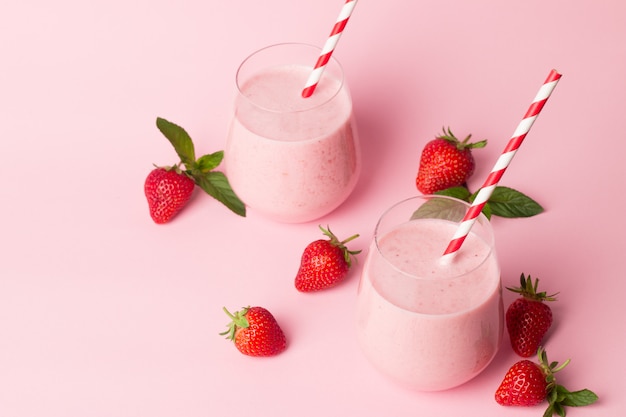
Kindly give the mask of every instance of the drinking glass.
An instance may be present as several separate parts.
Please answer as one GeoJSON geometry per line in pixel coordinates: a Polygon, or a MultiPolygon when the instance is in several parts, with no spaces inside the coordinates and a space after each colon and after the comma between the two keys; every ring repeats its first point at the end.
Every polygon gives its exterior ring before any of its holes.
{"type": "Polygon", "coordinates": [[[279,44],[264,48],[247,57],[240,66],[236,75],[237,92],[233,115],[225,148],[224,165],[232,188],[242,201],[253,210],[277,221],[295,223],[311,221],[330,213],[344,202],[355,188],[361,168],[360,148],[352,108],[352,102],[341,66],[336,59],[331,58],[313,95],[304,99],[301,93],[321,51],[316,47],[303,44],[279,44]]]}
{"type": "Polygon", "coordinates": [[[442,196],[418,196],[403,201],[391,207],[380,218],[376,226],[373,241],[364,265],[357,296],[356,321],[357,336],[363,351],[375,368],[401,384],[420,391],[432,391],[448,389],[465,383],[485,369],[500,348],[503,332],[503,307],[499,265],[497,259],[492,228],[487,218],[481,213],[462,246],[451,259],[444,259],[442,255],[469,206],[464,201],[442,196]]]}

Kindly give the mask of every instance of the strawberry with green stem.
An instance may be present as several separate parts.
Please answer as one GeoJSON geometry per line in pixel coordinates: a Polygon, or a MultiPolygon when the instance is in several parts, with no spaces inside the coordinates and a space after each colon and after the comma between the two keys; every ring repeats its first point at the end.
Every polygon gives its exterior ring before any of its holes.
{"type": "Polygon", "coordinates": [[[416,185],[419,191],[424,194],[431,194],[452,187],[463,185],[473,175],[475,168],[475,162],[471,150],[487,146],[487,140],[470,143],[471,134],[461,141],[448,129],[443,128],[443,133],[425,145],[421,154],[416,181],[416,185]]]}
{"type": "MultiPolygon", "coordinates": [[[[219,201],[236,214],[246,217],[246,209],[244,204],[233,191],[224,173],[215,170],[223,160],[223,150],[204,155],[196,159],[195,148],[192,140],[188,133],[181,127],[162,118],[157,118],[156,123],[157,127],[172,145],[181,161],[173,167],[159,168],[168,171],[174,170],[179,175],[182,183],[184,181],[182,176],[187,177],[212,197],[219,201]]],[[[152,192],[152,188],[148,189],[146,184],[146,194],[151,210],[156,198],[152,192]]],[[[173,211],[177,213],[188,200],[182,205],[173,210],[168,208],[167,211],[173,211]]],[[[159,218],[158,223],[168,222],[172,216],[163,222],[164,218],[159,218]]],[[[160,195],[161,203],[165,197],[160,195]]]]}
{"type": "Polygon", "coordinates": [[[523,357],[529,357],[535,354],[541,344],[544,337],[552,325],[553,317],[551,307],[544,302],[556,301],[556,297],[557,293],[549,295],[545,292],[539,292],[538,287],[539,279],[533,281],[530,275],[527,277],[522,273],[520,277],[520,287],[507,287],[507,289],[521,296],[513,301],[507,309],[505,317],[511,345],[514,351],[519,355],[523,357]]]}
{"type": "Polygon", "coordinates": [[[169,222],[189,201],[193,193],[195,186],[193,179],[179,169],[179,165],[171,167],[157,167],[150,172],[145,181],[144,186],[144,192],[148,202],[150,214],[154,222],[158,224],[163,224],[169,222]]]}
{"type": "Polygon", "coordinates": [[[231,314],[224,306],[223,310],[229,317],[231,321],[228,325],[228,330],[219,334],[224,335],[229,339],[233,341],[237,349],[242,353],[249,356],[262,357],[274,356],[280,353],[286,349],[286,339],[282,330],[273,315],[266,309],[262,307],[246,307],[239,311],[231,314]]]}
{"type": "Polygon", "coordinates": [[[303,292],[310,292],[317,291],[335,286],[344,280],[348,273],[352,265],[352,258],[362,251],[351,251],[345,245],[360,236],[357,234],[353,235],[348,238],[341,241],[331,232],[329,226],[325,229],[321,226],[319,226],[322,232],[329,239],[321,239],[314,241],[307,245],[303,252],[299,268],[295,278],[295,286],[298,291],[303,292]]]}
{"type": "Polygon", "coordinates": [[[578,407],[593,404],[598,398],[595,393],[587,389],[571,392],[561,385],[556,384],[555,373],[559,372],[569,364],[569,359],[561,365],[556,362],[549,362],[545,350],[540,347],[537,352],[539,361],[536,363],[527,359],[516,362],[507,372],[495,393],[495,399],[498,404],[505,406],[535,406],[547,400],[548,406],[543,416],[548,417],[556,414],[562,417],[566,416],[566,407],[578,407]]]}

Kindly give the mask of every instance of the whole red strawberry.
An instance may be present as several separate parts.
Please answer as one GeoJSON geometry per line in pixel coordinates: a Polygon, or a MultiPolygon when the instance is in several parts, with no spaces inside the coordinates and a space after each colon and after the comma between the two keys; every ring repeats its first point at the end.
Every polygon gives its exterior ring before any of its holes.
{"type": "Polygon", "coordinates": [[[422,152],[416,181],[416,185],[419,191],[424,194],[431,194],[452,187],[463,185],[473,174],[475,167],[475,162],[470,149],[485,147],[487,143],[486,139],[475,143],[469,143],[471,135],[467,136],[461,143],[448,128],[442,135],[427,143],[422,152]]]}
{"type": "Polygon", "coordinates": [[[344,245],[348,242],[358,237],[358,233],[342,241],[341,241],[331,232],[329,228],[325,229],[320,226],[321,231],[330,239],[323,239],[317,240],[307,245],[302,255],[300,266],[295,278],[295,285],[296,289],[302,292],[312,292],[335,286],[344,280],[352,264],[352,256],[356,255],[362,251],[351,251],[344,245]]]}
{"type": "Polygon", "coordinates": [[[225,308],[223,309],[232,320],[228,325],[229,329],[220,335],[227,335],[227,339],[233,340],[235,345],[240,352],[249,356],[262,357],[273,356],[278,354],[285,350],[286,346],[286,340],[285,335],[272,314],[266,309],[262,307],[247,307],[232,314],[225,308]]]}
{"type": "Polygon", "coordinates": [[[526,359],[516,362],[508,371],[495,393],[496,402],[505,406],[534,406],[548,400],[548,406],[543,417],[551,416],[555,413],[562,417],[566,415],[565,406],[584,406],[594,403],[598,398],[596,394],[587,389],[571,392],[561,385],[557,384],[554,374],[568,365],[569,359],[561,365],[556,362],[549,363],[545,350],[539,348],[538,352],[539,364],[526,359]]]}
{"type": "Polygon", "coordinates": [[[155,223],[160,224],[167,223],[187,204],[191,197],[196,183],[176,166],[171,168],[156,168],[151,171],[145,180],[144,189],[148,203],[150,214],[155,223]]]}
{"type": "Polygon", "coordinates": [[[544,301],[555,301],[556,294],[549,295],[545,292],[537,292],[538,284],[539,280],[537,278],[534,283],[529,275],[527,279],[522,272],[520,279],[520,288],[506,288],[522,296],[513,301],[506,311],[506,323],[512,348],[519,355],[523,357],[530,357],[536,353],[545,335],[551,327],[553,321],[553,317],[551,309],[544,301]]]}
{"type": "Polygon", "coordinates": [[[495,399],[499,404],[509,406],[531,406],[536,405],[542,402],[546,399],[547,391],[547,385],[546,376],[540,365],[530,360],[526,359],[515,363],[507,372],[495,394],[495,399]]]}

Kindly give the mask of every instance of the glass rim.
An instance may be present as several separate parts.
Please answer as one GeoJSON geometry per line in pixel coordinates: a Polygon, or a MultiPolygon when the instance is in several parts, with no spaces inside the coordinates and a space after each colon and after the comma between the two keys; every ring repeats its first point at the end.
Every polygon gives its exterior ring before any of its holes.
{"type": "MultiPolygon", "coordinates": [[[[325,100],[313,106],[302,109],[287,111],[268,108],[257,104],[243,93],[242,88],[242,82],[240,82],[240,75],[245,65],[256,56],[270,49],[274,49],[278,47],[302,47],[317,51],[317,55],[315,55],[310,63],[312,71],[315,63],[322,51],[322,48],[308,43],[292,42],[285,42],[272,44],[258,49],[246,56],[239,65],[235,74],[235,82],[238,96],[242,98],[255,107],[269,113],[284,114],[295,114],[307,112],[325,105],[336,97],[345,86],[345,73],[342,65],[332,54],[329,61],[336,65],[340,72],[339,85],[335,92],[325,100]]],[[[304,89],[304,85],[301,87],[304,89]]]]}
{"type": "MultiPolygon", "coordinates": [[[[375,249],[384,261],[390,265],[395,270],[403,275],[416,280],[425,281],[429,281],[433,278],[427,278],[410,273],[400,268],[382,252],[379,243],[379,238],[382,237],[379,231],[381,224],[387,215],[393,210],[411,201],[421,200],[426,201],[432,199],[443,199],[453,201],[466,207],[466,211],[471,205],[467,202],[451,196],[429,194],[419,195],[406,198],[395,203],[386,209],[380,216],[375,227],[373,237],[375,249]]],[[[488,261],[490,257],[495,256],[495,238],[493,228],[488,218],[481,212],[477,218],[487,233],[489,239],[484,242],[489,246],[489,250],[482,260],[478,263],[470,270],[463,273],[437,278],[439,280],[456,280],[481,267],[488,261]]],[[[420,221],[420,219],[407,219],[407,222],[420,221]]],[[[444,247],[442,247],[441,252],[443,258],[444,247]]],[[[453,237],[451,233],[450,240],[453,237]]],[[[450,262],[454,262],[453,258],[450,262]]]]}

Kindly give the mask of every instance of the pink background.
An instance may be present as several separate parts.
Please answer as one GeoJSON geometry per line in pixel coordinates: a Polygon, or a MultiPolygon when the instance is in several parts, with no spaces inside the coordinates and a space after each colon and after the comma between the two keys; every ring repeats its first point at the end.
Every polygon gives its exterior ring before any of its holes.
{"type": "Polygon", "coordinates": [[[186,211],[166,226],[152,224],[143,193],[143,181],[153,164],[175,164],[177,156],[154,125],[157,115],[184,126],[195,140],[198,154],[223,149],[234,90],[234,72],[244,56],[265,45],[289,41],[323,44],[344,1],[37,0],[4,3],[0,16],[1,233],[0,268],[0,417],[88,417],[255,415],[272,416],[357,415],[540,416],[544,407],[504,410],[492,397],[507,368],[518,359],[506,342],[491,366],[476,379],[457,389],[438,393],[412,393],[389,382],[370,367],[357,346],[353,330],[354,299],[362,262],[358,263],[346,284],[324,293],[299,294],[292,284],[303,246],[318,237],[317,224],[329,224],[338,235],[362,234],[352,249],[367,249],[377,217],[392,203],[415,194],[414,179],[422,146],[446,125],[459,135],[489,139],[487,148],[475,152],[478,168],[470,184],[474,190],[481,184],[552,67],[564,75],[501,183],[539,200],[547,212],[529,219],[493,219],[504,285],[516,285],[521,271],[540,278],[545,290],[561,293],[553,308],[556,322],[545,343],[551,360],[573,359],[558,380],[571,389],[591,388],[601,397],[593,407],[569,410],[568,416],[620,416],[626,413],[624,360],[625,173],[626,5],[622,0],[436,1],[360,1],[334,56],[343,63],[354,99],[363,148],[364,168],[360,183],[346,205],[317,222],[295,225],[275,224],[254,214],[241,219],[202,193],[197,193],[186,211]],[[276,358],[256,359],[243,356],[219,335],[227,321],[221,306],[233,309],[249,304],[266,306],[277,317],[289,340],[288,350],[276,358]]]}

